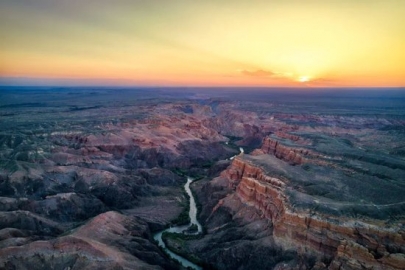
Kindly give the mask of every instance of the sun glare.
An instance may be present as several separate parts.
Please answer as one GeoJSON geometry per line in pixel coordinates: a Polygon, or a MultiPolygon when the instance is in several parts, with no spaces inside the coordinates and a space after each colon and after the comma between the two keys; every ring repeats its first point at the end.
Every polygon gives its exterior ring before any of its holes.
{"type": "Polygon", "coordinates": [[[92,84],[142,85],[203,86],[296,86],[315,85],[330,86],[332,81],[335,86],[405,86],[405,57],[404,50],[405,32],[403,28],[405,15],[405,0],[333,1],[298,1],[294,0],[276,1],[249,0],[227,1],[208,0],[204,1],[114,1],[98,1],[100,12],[94,13],[93,1],[82,1],[80,6],[74,1],[52,1],[52,7],[42,8],[43,1],[22,0],[18,1],[0,0],[0,83],[5,80],[19,82],[16,84],[35,83],[38,79],[53,85],[55,80],[81,84],[83,79],[92,84]],[[59,19],[61,10],[65,14],[59,19]]]}
{"type": "Polygon", "coordinates": [[[309,81],[309,77],[307,76],[303,76],[299,77],[298,81],[302,83],[308,82],[309,81]]]}

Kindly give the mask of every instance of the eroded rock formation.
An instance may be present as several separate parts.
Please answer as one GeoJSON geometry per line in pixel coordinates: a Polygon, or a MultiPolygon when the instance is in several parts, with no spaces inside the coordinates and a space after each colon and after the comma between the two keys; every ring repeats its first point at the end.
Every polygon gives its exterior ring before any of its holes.
{"type": "Polygon", "coordinates": [[[289,195],[290,181],[286,178],[277,174],[273,175],[271,170],[267,170],[245,156],[240,156],[233,161],[230,167],[225,170],[220,176],[229,187],[228,195],[218,201],[217,205],[213,209],[210,218],[219,210],[228,212],[233,215],[238,215],[243,207],[254,208],[258,218],[270,221],[271,234],[275,244],[285,250],[295,250],[299,256],[316,257],[317,267],[332,269],[402,269],[405,265],[405,229],[400,221],[390,225],[386,222],[369,218],[364,221],[356,221],[344,216],[338,216],[316,211],[314,207],[303,209],[295,207],[289,195]]]}
{"type": "Polygon", "coordinates": [[[151,239],[151,231],[157,231],[174,222],[186,207],[187,201],[182,186],[186,180],[179,175],[209,176],[191,185],[200,204],[199,219],[208,233],[196,239],[181,241],[185,251],[197,256],[205,266],[217,269],[358,269],[362,268],[389,269],[404,269],[404,183],[403,105],[370,109],[363,115],[343,104],[331,114],[330,108],[314,101],[315,107],[308,112],[308,104],[276,96],[270,97],[264,92],[243,94],[239,91],[217,95],[217,90],[194,93],[173,92],[155,89],[123,91],[103,89],[60,89],[56,91],[35,91],[35,95],[13,90],[1,92],[0,167],[0,268],[11,269],[122,269],[175,269],[179,267],[160,251],[151,239]],[[257,147],[253,155],[242,155],[230,162],[229,158],[237,154],[241,145],[247,154],[257,147]]]}
{"type": "MultiPolygon", "coordinates": [[[[21,246],[12,246],[6,247],[0,250],[0,269],[66,269],[67,266],[71,269],[172,269],[176,269],[175,266],[167,262],[163,254],[155,244],[151,243],[151,234],[146,223],[139,219],[127,217],[115,212],[107,212],[93,218],[91,221],[64,236],[54,239],[49,240],[37,241],[21,246]]],[[[18,231],[10,234],[11,239],[17,235],[18,231]]],[[[1,230],[4,234],[6,230],[1,230]]]]}

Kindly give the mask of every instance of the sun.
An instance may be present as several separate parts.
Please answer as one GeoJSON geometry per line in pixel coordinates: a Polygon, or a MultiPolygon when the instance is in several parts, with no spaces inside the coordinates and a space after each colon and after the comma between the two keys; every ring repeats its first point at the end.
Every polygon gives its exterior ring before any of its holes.
{"type": "Polygon", "coordinates": [[[299,82],[304,83],[309,81],[311,79],[307,76],[300,76],[298,80],[299,82]]]}

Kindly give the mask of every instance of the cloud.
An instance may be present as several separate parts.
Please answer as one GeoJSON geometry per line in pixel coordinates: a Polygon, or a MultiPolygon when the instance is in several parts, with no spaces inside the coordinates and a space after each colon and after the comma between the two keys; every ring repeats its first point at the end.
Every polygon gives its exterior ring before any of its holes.
{"type": "Polygon", "coordinates": [[[312,79],[307,82],[306,84],[309,86],[341,86],[341,82],[338,81],[333,79],[323,78],[315,78],[317,79],[312,79]]]}
{"type": "Polygon", "coordinates": [[[244,75],[254,77],[273,77],[277,74],[275,72],[269,71],[259,69],[257,70],[250,71],[248,70],[243,70],[240,72],[244,75]]]}

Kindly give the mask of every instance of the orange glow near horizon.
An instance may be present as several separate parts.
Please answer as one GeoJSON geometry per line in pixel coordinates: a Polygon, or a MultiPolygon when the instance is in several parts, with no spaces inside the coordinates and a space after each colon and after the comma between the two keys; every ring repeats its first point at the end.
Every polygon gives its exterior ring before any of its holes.
{"type": "Polygon", "coordinates": [[[2,39],[0,46],[0,84],[11,80],[17,84],[19,80],[122,85],[217,86],[282,86],[343,87],[347,86],[372,87],[405,87],[405,1],[385,0],[356,1],[342,0],[311,0],[304,3],[294,0],[254,1],[217,1],[209,0],[202,3],[182,0],[166,1],[125,1],[91,0],[84,2],[77,0],[66,1],[56,0],[19,1],[5,0],[0,3],[0,32],[2,39]]]}

